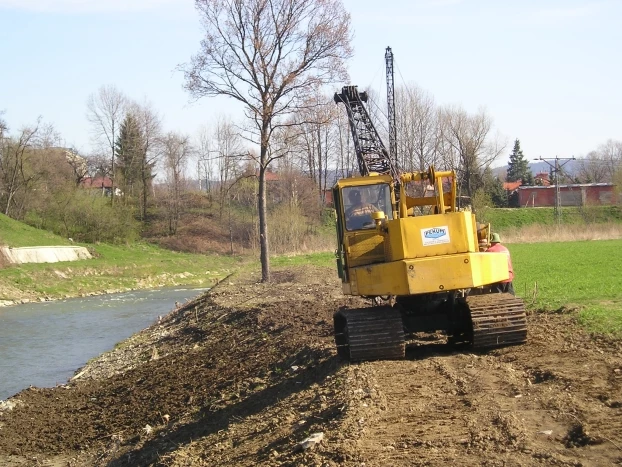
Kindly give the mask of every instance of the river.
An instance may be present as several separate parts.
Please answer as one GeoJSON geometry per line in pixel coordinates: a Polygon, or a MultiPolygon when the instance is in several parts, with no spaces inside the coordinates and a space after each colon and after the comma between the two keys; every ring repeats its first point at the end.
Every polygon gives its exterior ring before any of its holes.
{"type": "Polygon", "coordinates": [[[154,323],[158,316],[168,314],[175,306],[175,302],[183,303],[208,289],[164,288],[46,302],[25,304],[0,308],[0,401],[5,399],[30,386],[49,387],[66,383],[76,371],[92,358],[112,349],[119,342],[154,323]]]}

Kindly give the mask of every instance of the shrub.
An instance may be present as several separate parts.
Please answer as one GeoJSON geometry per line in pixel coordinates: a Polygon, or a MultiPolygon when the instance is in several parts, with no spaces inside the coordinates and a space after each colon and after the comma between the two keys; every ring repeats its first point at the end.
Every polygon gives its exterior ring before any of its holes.
{"type": "Polygon", "coordinates": [[[119,203],[112,206],[109,198],[93,194],[83,190],[74,190],[69,197],[67,192],[56,193],[53,198],[53,202],[44,204],[37,210],[30,211],[25,218],[25,222],[38,228],[50,230],[59,235],[72,238],[76,241],[92,243],[101,242],[113,243],[130,242],[138,239],[139,225],[134,218],[132,208],[119,203]]]}

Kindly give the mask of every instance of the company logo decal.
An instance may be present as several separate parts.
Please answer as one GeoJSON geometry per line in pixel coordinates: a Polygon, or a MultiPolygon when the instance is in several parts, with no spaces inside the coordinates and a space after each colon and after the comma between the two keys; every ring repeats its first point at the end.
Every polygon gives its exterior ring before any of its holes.
{"type": "Polygon", "coordinates": [[[421,229],[422,244],[425,246],[444,244],[450,243],[450,238],[448,226],[438,226],[434,227],[425,229],[421,229]]]}
{"type": "Polygon", "coordinates": [[[445,228],[431,228],[433,229],[425,230],[423,235],[427,238],[432,239],[436,239],[441,237],[447,234],[447,232],[445,228]]]}

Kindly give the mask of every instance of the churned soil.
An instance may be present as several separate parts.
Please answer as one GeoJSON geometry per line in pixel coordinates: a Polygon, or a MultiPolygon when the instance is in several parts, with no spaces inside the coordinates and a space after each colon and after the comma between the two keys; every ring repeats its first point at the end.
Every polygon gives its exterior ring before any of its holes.
{"type": "Polygon", "coordinates": [[[485,352],[447,346],[441,339],[415,340],[408,347],[406,360],[350,364],[337,358],[332,335],[332,315],[340,306],[361,307],[362,299],[344,297],[334,271],[325,268],[303,267],[275,271],[272,284],[262,284],[252,272],[229,277],[209,292],[175,310],[156,323],[80,369],[68,384],[52,388],[29,388],[0,404],[0,466],[110,466],[435,466],[448,465],[525,466],[536,465],[581,466],[622,465],[622,341],[589,334],[577,326],[573,312],[551,314],[533,313],[528,316],[528,344],[485,352]],[[300,443],[315,432],[324,434],[320,442],[304,450],[300,443]]]}

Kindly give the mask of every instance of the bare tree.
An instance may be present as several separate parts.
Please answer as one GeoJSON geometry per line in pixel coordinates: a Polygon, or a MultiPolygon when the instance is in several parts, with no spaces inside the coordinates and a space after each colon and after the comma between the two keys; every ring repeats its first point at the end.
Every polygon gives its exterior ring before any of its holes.
{"type": "Polygon", "coordinates": [[[333,99],[318,93],[312,99],[307,108],[294,115],[295,126],[290,128],[287,135],[284,135],[286,144],[295,145],[296,149],[295,153],[299,156],[297,161],[299,169],[308,174],[315,184],[318,191],[318,200],[323,202],[323,195],[329,182],[327,178],[329,165],[333,166],[337,159],[335,151],[339,146],[336,136],[338,132],[334,121],[338,119],[342,109],[336,106],[333,99]]]}
{"type": "Polygon", "coordinates": [[[411,84],[397,89],[396,96],[396,122],[398,138],[398,153],[400,157],[399,166],[405,170],[415,170],[424,171],[430,166],[438,164],[438,157],[436,137],[437,133],[437,111],[433,97],[415,85],[411,84]]]}
{"type": "Polygon", "coordinates": [[[343,178],[348,177],[359,170],[356,157],[354,150],[348,119],[344,112],[338,112],[334,123],[336,127],[336,135],[337,141],[336,145],[337,169],[336,178],[343,178]]]}
{"type": "Polygon", "coordinates": [[[38,133],[36,140],[36,144],[39,148],[43,149],[47,149],[57,147],[61,147],[63,139],[61,135],[55,128],[53,124],[47,123],[49,124],[42,124],[38,133]]]}
{"type": "Polygon", "coordinates": [[[247,117],[256,129],[260,149],[259,160],[259,187],[258,206],[260,229],[260,253],[263,281],[270,281],[269,250],[266,199],[266,170],[274,159],[269,150],[271,136],[277,127],[286,123],[284,117],[297,108],[304,107],[305,98],[320,85],[346,76],[344,60],[351,56],[350,37],[350,17],[339,0],[194,0],[206,32],[199,51],[185,68],[186,89],[196,98],[207,96],[225,95],[243,103],[247,117]]]}
{"type": "Polygon", "coordinates": [[[136,119],[140,131],[142,144],[141,151],[140,167],[139,167],[141,187],[140,206],[141,219],[146,219],[147,213],[148,198],[150,191],[152,181],[155,176],[154,169],[156,167],[159,154],[157,146],[161,135],[161,121],[160,117],[153,107],[151,102],[145,100],[142,104],[134,102],[130,104],[129,109],[136,119]]]}
{"type": "Polygon", "coordinates": [[[606,168],[608,173],[608,180],[611,181],[614,173],[619,170],[622,163],[622,141],[618,141],[610,139],[607,142],[599,146],[598,151],[603,164],[606,168]]]}
{"type": "Polygon", "coordinates": [[[8,126],[6,122],[2,117],[4,111],[0,111],[0,145],[5,137],[5,135],[8,131],[8,126]]]}
{"type": "Polygon", "coordinates": [[[444,110],[444,120],[443,135],[448,144],[444,157],[446,165],[457,171],[461,185],[465,190],[468,197],[472,198],[476,190],[482,186],[482,176],[484,171],[505,150],[505,145],[501,144],[498,139],[491,139],[492,120],[482,108],[476,115],[470,115],[460,107],[451,107],[444,110]]]}
{"type": "Polygon", "coordinates": [[[110,165],[110,159],[107,153],[105,154],[100,151],[95,151],[90,154],[86,156],[87,170],[88,174],[92,177],[109,177],[111,168],[110,165]]]}
{"type": "Polygon", "coordinates": [[[170,234],[175,234],[177,230],[181,214],[181,197],[184,186],[186,166],[192,150],[188,136],[173,132],[169,132],[160,139],[160,144],[164,168],[166,184],[168,194],[166,202],[167,206],[167,214],[170,234]]]}
{"type": "Polygon", "coordinates": [[[590,152],[585,158],[579,160],[576,172],[578,179],[585,183],[612,182],[615,174],[622,169],[622,141],[618,141],[609,139],[595,150],[590,152]]]}
{"type": "Polygon", "coordinates": [[[224,207],[229,196],[229,186],[233,180],[237,178],[239,170],[240,155],[242,151],[241,141],[238,133],[232,121],[226,117],[222,116],[218,118],[214,134],[215,147],[215,151],[218,156],[216,162],[219,180],[218,190],[219,196],[219,216],[222,220],[224,207]]]}
{"type": "Polygon", "coordinates": [[[21,191],[25,191],[29,184],[33,181],[34,177],[33,173],[28,170],[29,160],[33,148],[36,144],[36,138],[41,126],[41,117],[34,126],[28,127],[24,127],[17,138],[3,138],[1,142],[2,144],[2,156],[0,160],[0,179],[4,214],[9,216],[11,212],[11,208],[15,203],[16,195],[21,191]]]}
{"type": "Polygon", "coordinates": [[[92,133],[95,140],[110,149],[110,158],[111,162],[110,177],[112,181],[112,199],[114,203],[115,188],[114,184],[115,168],[115,146],[120,124],[124,118],[126,109],[127,99],[124,94],[112,85],[106,85],[99,88],[96,93],[91,94],[87,100],[87,118],[92,126],[92,133]]]}
{"type": "Polygon", "coordinates": [[[74,149],[66,149],[62,148],[67,162],[71,168],[73,175],[73,179],[76,186],[80,184],[88,175],[88,165],[87,160],[83,157],[74,149]]]}
{"type": "Polygon", "coordinates": [[[599,151],[591,151],[586,157],[578,162],[577,176],[581,183],[598,183],[611,181],[611,176],[612,174],[606,163],[601,158],[599,151]]]}
{"type": "Polygon", "coordinates": [[[199,190],[205,189],[206,192],[211,203],[212,200],[212,183],[214,175],[215,159],[215,151],[211,148],[213,147],[211,130],[206,126],[202,126],[199,130],[197,137],[197,175],[199,183],[199,190]],[[205,185],[203,188],[203,179],[205,181],[205,185]]]}

